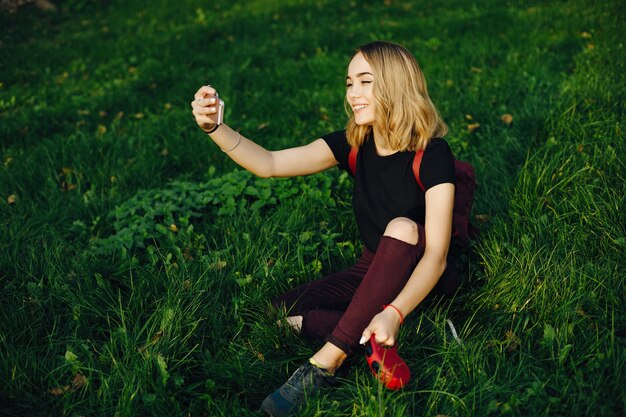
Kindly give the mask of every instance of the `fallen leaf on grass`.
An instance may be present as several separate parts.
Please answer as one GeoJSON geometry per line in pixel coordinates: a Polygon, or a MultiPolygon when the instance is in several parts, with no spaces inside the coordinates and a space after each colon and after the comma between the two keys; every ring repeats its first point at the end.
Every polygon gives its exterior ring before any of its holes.
{"type": "Polygon", "coordinates": [[[482,223],[484,223],[488,222],[490,218],[489,215],[485,214],[477,214],[474,216],[476,220],[482,223]]]}
{"type": "Polygon", "coordinates": [[[581,37],[585,39],[589,39],[591,38],[591,34],[585,31],[581,32],[581,37]]]}
{"type": "Polygon", "coordinates": [[[77,373],[74,377],[71,384],[71,392],[77,391],[78,390],[84,387],[87,383],[87,379],[83,374],[77,373]]]}
{"type": "Polygon", "coordinates": [[[472,133],[477,130],[480,126],[480,123],[476,122],[476,123],[469,124],[467,127],[469,132],[472,133]]]}
{"type": "Polygon", "coordinates": [[[513,116],[510,114],[506,113],[501,116],[501,121],[506,124],[509,125],[511,124],[513,120],[513,116]]]}
{"type": "Polygon", "coordinates": [[[48,389],[48,393],[54,396],[59,396],[66,392],[70,389],[70,386],[69,385],[65,385],[67,386],[53,388],[49,390],[48,389]]]}
{"type": "Polygon", "coordinates": [[[15,204],[17,200],[17,196],[14,194],[12,194],[7,197],[7,202],[10,206],[11,205],[15,204]]]}
{"type": "Polygon", "coordinates": [[[78,185],[72,182],[75,173],[73,169],[69,167],[62,167],[60,175],[61,176],[60,181],[60,187],[62,192],[68,192],[76,189],[78,185]]]}
{"type": "Polygon", "coordinates": [[[164,334],[164,330],[159,330],[158,332],[153,335],[150,342],[138,348],[137,351],[140,353],[145,353],[148,348],[153,345],[157,342],[162,338],[164,334]]]}
{"type": "Polygon", "coordinates": [[[50,395],[57,396],[63,395],[65,393],[72,393],[77,391],[83,388],[87,383],[87,378],[83,374],[77,373],[73,378],[70,384],[50,389],[48,392],[50,395]]]}
{"type": "Polygon", "coordinates": [[[61,190],[64,192],[66,192],[74,190],[77,188],[77,185],[72,183],[69,183],[65,181],[64,180],[61,184],[61,190]]]}
{"type": "Polygon", "coordinates": [[[155,334],[151,339],[151,343],[156,343],[159,339],[163,337],[165,331],[161,330],[156,333],[155,334]]]}
{"type": "Polygon", "coordinates": [[[471,72],[478,73],[482,73],[482,69],[478,67],[472,67],[470,68],[471,72]]]}

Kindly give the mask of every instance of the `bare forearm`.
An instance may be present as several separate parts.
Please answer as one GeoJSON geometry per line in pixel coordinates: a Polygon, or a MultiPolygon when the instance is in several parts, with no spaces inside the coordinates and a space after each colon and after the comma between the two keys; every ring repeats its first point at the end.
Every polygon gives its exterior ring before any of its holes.
{"type": "Polygon", "coordinates": [[[220,102],[214,88],[210,86],[203,86],[194,94],[194,99],[191,103],[192,112],[199,127],[210,136],[213,141],[232,159],[238,164],[252,173],[261,177],[287,177],[313,174],[329,168],[337,164],[333,153],[324,140],[320,138],[306,145],[275,151],[270,151],[248,139],[221,122],[220,102]]]}
{"type": "Polygon", "coordinates": [[[394,300],[392,304],[401,311],[405,317],[419,305],[433,289],[446,268],[446,262],[445,257],[425,254],[417,265],[403,289],[394,300]]]}
{"type": "Polygon", "coordinates": [[[268,177],[272,176],[273,168],[273,160],[272,153],[266,149],[252,141],[244,137],[239,133],[235,131],[226,124],[222,124],[217,130],[209,135],[214,142],[234,161],[239,165],[252,173],[261,177],[268,177]]]}

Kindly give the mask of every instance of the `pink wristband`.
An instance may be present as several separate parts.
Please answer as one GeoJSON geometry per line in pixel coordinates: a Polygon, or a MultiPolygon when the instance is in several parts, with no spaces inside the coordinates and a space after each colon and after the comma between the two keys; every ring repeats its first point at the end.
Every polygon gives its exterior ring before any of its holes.
{"type": "Polygon", "coordinates": [[[398,308],[391,304],[387,304],[382,306],[383,310],[387,308],[387,307],[391,307],[396,310],[400,317],[400,324],[403,324],[404,320],[404,318],[402,314],[398,308]]]}

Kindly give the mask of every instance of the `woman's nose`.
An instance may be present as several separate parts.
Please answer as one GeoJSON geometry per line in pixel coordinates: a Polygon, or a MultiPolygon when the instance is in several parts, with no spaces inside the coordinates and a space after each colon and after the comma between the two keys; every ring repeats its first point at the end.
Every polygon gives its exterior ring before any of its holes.
{"type": "Polygon", "coordinates": [[[361,94],[361,92],[354,86],[350,88],[348,92],[348,96],[351,98],[355,98],[360,96],[361,94]]]}

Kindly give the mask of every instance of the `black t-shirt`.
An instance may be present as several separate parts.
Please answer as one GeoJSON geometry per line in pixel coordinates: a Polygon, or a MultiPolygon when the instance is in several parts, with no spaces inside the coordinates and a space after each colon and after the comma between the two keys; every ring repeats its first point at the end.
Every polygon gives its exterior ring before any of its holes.
{"type": "MultiPolygon", "coordinates": [[[[361,146],[358,153],[353,198],[353,208],[362,241],[368,250],[375,252],[381,237],[388,223],[396,217],[407,217],[423,225],[425,214],[425,194],[416,181],[412,166],[415,155],[414,151],[398,152],[388,156],[381,156],[377,154],[373,138],[369,137],[361,146]]],[[[424,152],[420,168],[420,178],[426,190],[436,185],[444,183],[456,183],[453,155],[446,141],[440,138],[432,138],[424,152]]],[[[351,148],[347,141],[345,131],[337,131],[322,137],[331,149],[340,168],[352,174],[349,166],[348,159],[351,148]]]]}

